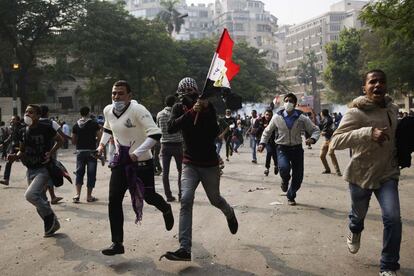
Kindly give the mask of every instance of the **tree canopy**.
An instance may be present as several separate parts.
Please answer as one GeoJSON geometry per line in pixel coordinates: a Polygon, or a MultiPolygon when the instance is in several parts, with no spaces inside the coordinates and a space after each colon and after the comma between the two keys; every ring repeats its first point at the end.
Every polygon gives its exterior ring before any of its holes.
{"type": "Polygon", "coordinates": [[[348,102],[356,96],[360,94],[361,90],[361,70],[362,68],[360,55],[361,49],[361,32],[354,29],[344,29],[340,34],[338,41],[333,41],[325,46],[328,61],[327,66],[324,72],[324,78],[329,87],[333,92],[328,95],[333,102],[344,103],[348,102]]]}

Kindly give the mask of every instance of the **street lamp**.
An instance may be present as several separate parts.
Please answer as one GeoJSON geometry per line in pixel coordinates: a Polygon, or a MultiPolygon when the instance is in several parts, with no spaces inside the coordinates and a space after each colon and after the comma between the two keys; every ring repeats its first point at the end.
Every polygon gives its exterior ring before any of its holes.
{"type": "Polygon", "coordinates": [[[13,62],[11,68],[12,66],[11,83],[12,93],[13,101],[13,105],[12,103],[13,109],[13,115],[16,116],[18,115],[17,102],[17,93],[16,76],[20,68],[20,64],[17,62],[13,62]]]}

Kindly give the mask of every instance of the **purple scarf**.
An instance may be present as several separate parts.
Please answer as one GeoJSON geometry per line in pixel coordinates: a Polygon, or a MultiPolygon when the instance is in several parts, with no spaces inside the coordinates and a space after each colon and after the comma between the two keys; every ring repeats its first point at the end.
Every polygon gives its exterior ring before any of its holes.
{"type": "Polygon", "coordinates": [[[115,154],[110,166],[113,167],[120,165],[124,167],[128,184],[128,188],[131,196],[132,204],[133,209],[136,215],[135,224],[142,220],[143,208],[144,193],[145,189],[144,184],[141,179],[137,175],[137,164],[132,161],[129,154],[130,147],[118,144],[119,152],[115,154]]]}

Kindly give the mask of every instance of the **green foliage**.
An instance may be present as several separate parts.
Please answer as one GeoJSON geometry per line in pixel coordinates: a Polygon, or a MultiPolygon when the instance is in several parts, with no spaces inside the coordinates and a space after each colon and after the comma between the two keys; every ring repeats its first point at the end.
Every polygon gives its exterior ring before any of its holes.
{"type": "Polygon", "coordinates": [[[314,51],[309,52],[305,54],[305,59],[301,62],[300,62],[296,71],[295,74],[300,84],[304,84],[306,90],[308,85],[311,85],[311,91],[313,95],[315,95],[318,88],[318,85],[316,81],[317,77],[320,74],[318,68],[317,70],[316,64],[318,61],[317,57],[314,51]]]}
{"type": "MultiPolygon", "coordinates": [[[[52,1],[40,0],[33,1],[23,0],[2,0],[0,3],[0,37],[3,43],[7,44],[9,49],[7,54],[14,59],[20,64],[20,68],[17,73],[18,95],[22,97],[22,100],[26,102],[31,99],[26,97],[27,88],[30,84],[27,80],[31,78],[31,69],[36,65],[35,60],[38,55],[38,51],[53,34],[65,28],[68,28],[76,22],[80,15],[84,12],[83,8],[86,0],[56,0],[52,1]]],[[[10,66],[2,63],[4,72],[4,66],[10,66]]]]}
{"type": "Polygon", "coordinates": [[[276,93],[277,77],[276,73],[266,68],[266,63],[265,59],[266,53],[259,53],[258,49],[249,46],[245,43],[239,43],[235,45],[233,58],[235,62],[240,65],[240,71],[231,82],[232,90],[243,97],[243,101],[250,102],[259,102],[263,96],[266,96],[270,94],[275,95],[276,93]]]}
{"type": "Polygon", "coordinates": [[[414,20],[412,20],[412,14],[414,10],[414,1],[408,0],[383,0],[370,3],[363,9],[360,18],[372,29],[364,35],[364,40],[363,47],[365,63],[365,70],[377,68],[384,70],[387,76],[389,92],[396,92],[404,94],[414,90],[414,20]]]}
{"type": "Polygon", "coordinates": [[[346,29],[340,32],[339,41],[333,41],[325,46],[328,61],[327,66],[324,72],[324,78],[332,92],[328,94],[328,97],[335,102],[342,103],[346,103],[360,94],[361,88],[361,76],[360,78],[361,64],[360,56],[361,48],[360,44],[361,42],[361,32],[354,29],[346,29]]]}
{"type": "MultiPolygon", "coordinates": [[[[129,14],[121,2],[113,3],[105,1],[91,0],[61,1],[33,1],[33,7],[28,5],[26,1],[17,1],[21,14],[35,13],[32,18],[18,17],[22,27],[15,32],[18,37],[26,37],[26,44],[32,40],[36,40],[31,53],[31,61],[26,60],[25,75],[30,93],[25,93],[38,102],[46,97],[41,84],[46,84],[52,87],[69,76],[84,77],[89,79],[88,87],[82,92],[97,111],[112,101],[110,95],[112,85],[116,80],[125,79],[131,84],[135,99],[147,106],[154,113],[162,108],[165,96],[174,94],[181,78],[188,76],[195,78],[202,89],[219,38],[187,41],[173,41],[162,22],[138,19],[129,14]],[[28,37],[28,24],[34,24],[37,16],[39,21],[45,22],[47,29],[42,29],[43,35],[28,37]],[[51,13],[58,18],[46,22],[45,14],[53,8],[63,9],[66,2],[67,15],[57,11],[51,13]],[[43,62],[54,58],[56,63],[43,62]],[[36,64],[35,60],[44,61],[36,64]]],[[[244,101],[256,102],[269,95],[274,95],[286,88],[286,84],[278,81],[276,72],[266,69],[265,53],[259,53],[257,49],[248,46],[244,42],[234,46],[234,61],[242,66],[240,72],[232,81],[232,90],[243,97],[244,101]]],[[[8,47],[1,47],[0,56],[2,61],[10,62],[13,40],[0,40],[1,45],[12,45],[8,47]]],[[[0,32],[1,38],[7,35],[3,28],[0,32]]],[[[4,26],[4,19],[0,18],[0,26],[4,26]]],[[[19,47],[23,47],[23,40],[19,39],[19,47]]],[[[32,32],[41,32],[34,27],[32,32]]],[[[7,85],[2,90],[7,91],[7,85]]]]}
{"type": "Polygon", "coordinates": [[[71,65],[78,70],[78,74],[91,77],[93,84],[88,90],[90,94],[90,99],[99,99],[98,104],[102,105],[108,101],[95,96],[96,87],[108,92],[107,96],[110,100],[110,93],[113,82],[119,79],[125,79],[129,81],[138,100],[152,106],[159,107],[163,105],[163,100],[166,95],[171,93],[171,87],[176,85],[180,76],[180,70],[182,61],[178,55],[175,45],[164,29],[162,24],[145,20],[138,19],[128,14],[121,3],[113,4],[107,2],[93,1],[87,5],[87,15],[69,32],[65,33],[65,40],[71,47],[71,56],[74,60],[71,65]],[[106,86],[97,85],[100,81],[106,86]]]}
{"type": "Polygon", "coordinates": [[[411,18],[414,10],[414,1],[410,0],[383,0],[372,2],[365,6],[360,16],[361,19],[372,28],[377,29],[389,30],[385,35],[390,42],[390,39],[398,37],[408,41],[414,41],[414,20],[411,18]]]}

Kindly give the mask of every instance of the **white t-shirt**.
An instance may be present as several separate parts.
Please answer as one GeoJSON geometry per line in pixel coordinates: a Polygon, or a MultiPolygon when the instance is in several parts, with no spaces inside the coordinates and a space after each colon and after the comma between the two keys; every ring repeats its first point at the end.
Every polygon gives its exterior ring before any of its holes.
{"type": "MultiPolygon", "coordinates": [[[[128,107],[119,117],[114,114],[112,104],[105,107],[103,113],[105,117],[104,129],[111,130],[115,143],[116,147],[118,144],[131,147],[129,152],[131,153],[143,143],[148,136],[152,135],[161,134],[161,130],[156,125],[150,113],[143,105],[139,104],[135,101],[132,101],[128,107]]],[[[139,161],[143,161],[151,159],[152,155],[150,150],[139,157],[139,161]]]]}

